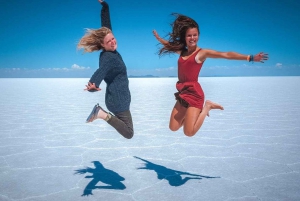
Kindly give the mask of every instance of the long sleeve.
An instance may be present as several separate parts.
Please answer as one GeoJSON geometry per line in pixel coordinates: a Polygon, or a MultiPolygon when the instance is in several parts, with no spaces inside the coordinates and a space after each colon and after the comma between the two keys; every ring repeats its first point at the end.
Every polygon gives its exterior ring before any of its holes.
{"type": "Polygon", "coordinates": [[[100,87],[99,86],[103,80],[106,84],[105,97],[105,102],[107,109],[111,112],[115,114],[125,111],[129,110],[131,99],[131,95],[129,89],[129,81],[127,76],[127,72],[125,64],[120,54],[116,51],[102,51],[100,54],[99,67],[92,76],[90,80],[91,83],[95,83],[96,87],[100,87]]]}
{"type": "Polygon", "coordinates": [[[92,77],[90,78],[89,82],[94,83],[95,83],[95,84],[98,89],[102,81],[103,80],[106,73],[105,74],[105,69],[99,67],[94,73],[92,77]]]}
{"type": "Polygon", "coordinates": [[[94,73],[90,79],[89,82],[94,83],[95,83],[96,87],[99,87],[101,83],[104,79],[108,72],[110,67],[109,62],[106,58],[108,57],[102,57],[100,54],[99,63],[99,67],[94,73]]]}
{"type": "Polygon", "coordinates": [[[110,18],[109,7],[107,3],[103,1],[102,3],[101,3],[103,7],[102,6],[101,13],[101,27],[106,27],[110,29],[111,31],[112,29],[110,18]]]}

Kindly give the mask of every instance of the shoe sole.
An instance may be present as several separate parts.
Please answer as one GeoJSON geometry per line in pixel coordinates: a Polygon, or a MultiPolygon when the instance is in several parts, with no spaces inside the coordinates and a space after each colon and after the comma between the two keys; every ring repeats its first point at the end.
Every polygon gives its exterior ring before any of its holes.
{"type": "Polygon", "coordinates": [[[101,106],[97,105],[99,104],[95,105],[90,114],[86,120],[86,123],[89,123],[92,118],[94,118],[94,116],[95,116],[97,111],[100,111],[96,109],[99,109],[97,108],[101,106]]]}

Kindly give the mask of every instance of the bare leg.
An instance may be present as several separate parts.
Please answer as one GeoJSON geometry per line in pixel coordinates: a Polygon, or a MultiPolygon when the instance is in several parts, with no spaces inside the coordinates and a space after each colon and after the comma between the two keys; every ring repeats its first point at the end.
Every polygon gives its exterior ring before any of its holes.
{"type": "Polygon", "coordinates": [[[208,117],[209,115],[209,111],[212,109],[217,109],[224,110],[224,108],[220,105],[209,100],[207,100],[202,110],[194,107],[189,107],[186,112],[184,124],[184,134],[190,137],[196,134],[196,133],[201,127],[207,115],[208,117]]]}
{"type": "Polygon", "coordinates": [[[107,119],[106,118],[108,114],[109,113],[107,113],[100,109],[98,113],[97,118],[105,120],[103,119],[107,119]]]}
{"type": "Polygon", "coordinates": [[[187,110],[188,109],[184,107],[177,101],[173,109],[170,117],[170,121],[169,126],[170,130],[175,131],[176,131],[183,125],[185,114],[187,110]]]}

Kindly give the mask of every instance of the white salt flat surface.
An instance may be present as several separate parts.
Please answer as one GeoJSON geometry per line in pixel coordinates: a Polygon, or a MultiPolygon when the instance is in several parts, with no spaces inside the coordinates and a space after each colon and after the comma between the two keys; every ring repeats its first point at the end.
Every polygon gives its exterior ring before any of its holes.
{"type": "Polygon", "coordinates": [[[249,201],[300,200],[300,95],[299,91],[300,77],[243,77],[227,78],[200,78],[199,80],[205,92],[206,98],[224,105],[225,111],[214,110],[210,112],[210,117],[206,119],[200,131],[193,137],[186,137],[181,130],[173,132],[168,129],[169,116],[175,102],[174,97],[176,78],[130,78],[130,88],[132,96],[131,110],[134,122],[135,136],[129,140],[125,139],[104,121],[98,120],[88,124],[84,122],[96,102],[104,107],[105,84],[101,84],[102,92],[90,93],[83,90],[88,79],[0,79],[0,201],[75,201],[79,200],[132,201],[192,201],[197,200],[220,201],[249,201]]]}

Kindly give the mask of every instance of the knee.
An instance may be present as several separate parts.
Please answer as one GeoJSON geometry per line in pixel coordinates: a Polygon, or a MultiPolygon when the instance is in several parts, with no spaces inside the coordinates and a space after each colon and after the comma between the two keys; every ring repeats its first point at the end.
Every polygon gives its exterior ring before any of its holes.
{"type": "Polygon", "coordinates": [[[196,133],[196,132],[192,130],[184,129],[184,133],[186,136],[191,137],[195,135],[196,133]]]}
{"type": "Polygon", "coordinates": [[[169,125],[169,129],[172,131],[174,131],[174,132],[179,130],[179,128],[169,125]]]}
{"type": "Polygon", "coordinates": [[[133,138],[134,132],[133,130],[132,132],[130,132],[123,136],[127,139],[129,139],[133,138]]]}
{"type": "Polygon", "coordinates": [[[123,184],[122,184],[119,189],[122,190],[126,189],[126,186],[123,184]]]}
{"type": "Polygon", "coordinates": [[[182,126],[183,125],[176,124],[178,123],[170,122],[169,124],[169,128],[171,131],[175,131],[174,132],[179,130],[182,126]]]}
{"type": "Polygon", "coordinates": [[[116,188],[114,189],[122,190],[126,189],[126,186],[121,182],[119,182],[115,184],[114,183],[110,184],[116,188]]]}
{"type": "Polygon", "coordinates": [[[133,138],[133,134],[129,135],[125,138],[127,139],[129,139],[133,138]]]}

